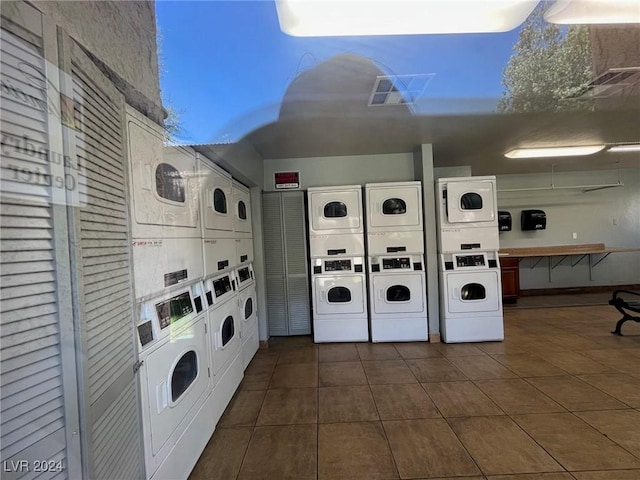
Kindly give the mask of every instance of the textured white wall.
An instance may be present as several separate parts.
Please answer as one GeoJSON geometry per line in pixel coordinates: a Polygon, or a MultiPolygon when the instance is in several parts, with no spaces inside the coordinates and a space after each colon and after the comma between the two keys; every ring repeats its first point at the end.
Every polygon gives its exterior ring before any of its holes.
{"type": "Polygon", "coordinates": [[[380,182],[405,181],[414,180],[414,166],[413,153],[349,156],[302,158],[264,160],[264,191],[274,191],[274,173],[280,171],[300,171],[301,190],[316,186],[331,186],[380,182]]]}
{"type": "Polygon", "coordinates": [[[161,105],[157,54],[155,12],[154,2],[146,0],[134,1],[47,1],[33,1],[34,6],[48,16],[71,36],[154,103],[161,105]]]}
{"type": "MultiPolygon", "coordinates": [[[[640,247],[640,169],[621,169],[620,174],[624,186],[620,187],[584,193],[580,190],[549,190],[526,192],[498,193],[498,208],[511,212],[513,219],[513,231],[500,233],[500,247],[515,247],[603,243],[609,247],[640,247]],[[540,209],[545,211],[547,216],[547,228],[540,231],[520,231],[520,212],[525,209],[540,209]],[[573,239],[573,233],[577,233],[577,239],[573,239]]],[[[527,259],[521,260],[520,277],[522,289],[552,288],[580,286],[629,284],[640,283],[640,252],[613,253],[593,269],[592,281],[590,280],[587,258],[572,269],[569,258],[553,270],[549,281],[548,261],[544,259],[534,269],[530,268],[532,261],[527,259]]],[[[554,186],[593,185],[618,182],[618,170],[605,170],[601,171],[577,172],[555,174],[554,186]]],[[[542,187],[550,186],[550,174],[528,174],[524,175],[501,175],[497,177],[498,189],[542,187]]],[[[561,257],[553,257],[553,263],[557,262],[561,257]]]]}

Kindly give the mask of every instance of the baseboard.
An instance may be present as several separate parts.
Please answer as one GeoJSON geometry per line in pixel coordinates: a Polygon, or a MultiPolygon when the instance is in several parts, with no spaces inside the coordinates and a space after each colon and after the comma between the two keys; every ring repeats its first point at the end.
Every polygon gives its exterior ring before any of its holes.
{"type": "Polygon", "coordinates": [[[269,347],[269,340],[271,339],[268,339],[264,341],[262,340],[259,341],[259,349],[268,349],[269,347]]]}
{"type": "Polygon", "coordinates": [[[441,337],[439,333],[428,334],[430,344],[431,343],[440,343],[441,341],[441,337]]]}
{"type": "Polygon", "coordinates": [[[580,294],[593,293],[612,292],[616,290],[632,290],[636,291],[640,290],[640,285],[636,284],[632,285],[616,285],[594,286],[579,287],[557,288],[534,289],[520,290],[520,297],[547,295],[563,295],[580,294]]]}

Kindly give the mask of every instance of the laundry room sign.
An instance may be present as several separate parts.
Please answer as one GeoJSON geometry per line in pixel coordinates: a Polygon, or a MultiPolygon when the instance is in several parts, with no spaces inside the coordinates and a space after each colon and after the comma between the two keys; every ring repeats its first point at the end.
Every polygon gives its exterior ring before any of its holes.
{"type": "Polygon", "coordinates": [[[299,171],[292,172],[274,172],[274,184],[276,190],[295,189],[300,189],[299,175],[299,171]]]}

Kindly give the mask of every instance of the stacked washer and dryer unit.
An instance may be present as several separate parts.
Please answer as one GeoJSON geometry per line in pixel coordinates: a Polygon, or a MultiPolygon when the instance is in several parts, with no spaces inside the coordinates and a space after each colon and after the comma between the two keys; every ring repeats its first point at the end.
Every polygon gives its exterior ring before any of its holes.
{"type": "Polygon", "coordinates": [[[197,155],[198,179],[200,184],[199,195],[202,213],[201,247],[203,251],[204,263],[204,293],[210,321],[211,367],[214,380],[214,387],[210,402],[215,424],[219,419],[243,377],[243,368],[241,326],[238,291],[235,268],[238,264],[236,251],[235,216],[236,207],[233,196],[231,176],[204,157],[197,155]]]}
{"type": "Polygon", "coordinates": [[[440,296],[440,321],[442,340],[448,343],[504,340],[500,262],[498,257],[499,241],[496,182],[494,176],[443,178],[437,181],[437,202],[440,296]]]}
{"type": "Polygon", "coordinates": [[[129,150],[130,219],[132,235],[132,251],[138,360],[137,365],[140,388],[146,474],[148,478],[186,478],[213,431],[215,422],[208,406],[214,380],[210,372],[211,362],[210,356],[209,321],[203,286],[203,255],[202,251],[196,163],[194,154],[186,149],[177,149],[175,156],[168,158],[163,155],[163,134],[160,128],[132,109],[127,109],[127,131],[129,150]]]}
{"type": "Polygon", "coordinates": [[[366,286],[363,214],[362,209],[362,187],[358,185],[332,187],[313,187],[308,189],[309,241],[311,259],[314,341],[319,343],[324,342],[346,342],[369,341],[366,286]]]}
{"type": "Polygon", "coordinates": [[[132,109],[127,111],[127,131],[129,148],[132,248],[138,362],[146,473],[148,479],[187,478],[211,436],[219,419],[243,377],[243,370],[258,349],[257,318],[255,311],[255,289],[251,263],[253,259],[248,191],[215,165],[188,147],[163,148],[163,133],[159,127],[132,109]],[[250,319],[244,320],[246,298],[252,298],[250,319]]]}
{"type": "Polygon", "coordinates": [[[379,342],[428,341],[428,332],[425,267],[424,262],[424,240],[422,187],[419,181],[365,184],[367,229],[368,271],[371,341],[379,342]]]}

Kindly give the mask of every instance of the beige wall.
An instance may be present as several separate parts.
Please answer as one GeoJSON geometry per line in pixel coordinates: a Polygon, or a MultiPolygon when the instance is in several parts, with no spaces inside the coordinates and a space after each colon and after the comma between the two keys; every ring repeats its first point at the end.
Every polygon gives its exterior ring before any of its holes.
{"type": "Polygon", "coordinates": [[[414,180],[414,166],[413,153],[400,153],[394,154],[323,157],[264,160],[264,191],[274,191],[274,173],[280,171],[300,171],[300,188],[304,190],[310,187],[319,186],[331,186],[357,184],[363,185],[367,183],[380,182],[407,181],[414,180]]]}

